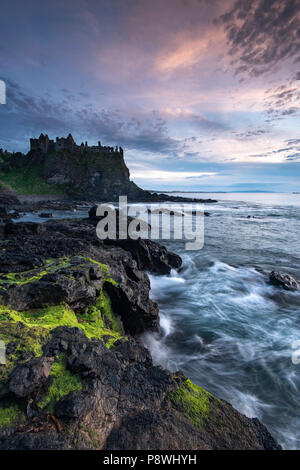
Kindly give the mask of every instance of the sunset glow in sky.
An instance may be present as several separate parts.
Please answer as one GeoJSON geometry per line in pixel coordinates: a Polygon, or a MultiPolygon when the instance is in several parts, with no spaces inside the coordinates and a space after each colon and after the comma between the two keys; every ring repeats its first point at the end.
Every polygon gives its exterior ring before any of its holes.
{"type": "Polygon", "coordinates": [[[105,145],[122,145],[133,180],[147,189],[223,191],[240,190],[300,191],[300,0],[128,0],[56,0],[49,2],[12,0],[1,7],[0,49],[1,59],[1,77],[7,84],[7,105],[0,105],[0,146],[11,151],[29,151],[28,139],[43,132],[54,138],[71,132],[78,143],[85,139],[94,145],[99,139],[105,145]]]}

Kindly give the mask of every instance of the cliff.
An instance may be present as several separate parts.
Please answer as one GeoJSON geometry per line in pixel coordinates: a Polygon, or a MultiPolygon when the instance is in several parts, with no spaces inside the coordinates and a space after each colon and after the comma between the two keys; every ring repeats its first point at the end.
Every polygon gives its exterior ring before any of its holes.
{"type": "Polygon", "coordinates": [[[104,201],[111,201],[117,200],[119,195],[127,195],[130,199],[134,199],[144,192],[129,180],[130,175],[122,154],[118,152],[105,153],[99,154],[88,151],[82,154],[78,153],[71,153],[64,150],[46,155],[44,160],[43,177],[48,183],[61,184],[65,184],[69,186],[68,194],[74,198],[97,199],[104,201]]]}
{"type": "Polygon", "coordinates": [[[6,365],[0,365],[0,449],[240,449],[278,449],[279,447],[267,430],[257,419],[249,419],[235,410],[227,403],[194,384],[182,372],[172,373],[153,364],[150,353],[137,338],[145,331],[159,331],[159,313],[157,304],[149,298],[150,282],[144,270],[164,274],[180,267],[181,259],[157,243],[140,239],[127,244],[110,246],[96,238],[94,217],[83,220],[50,221],[44,224],[24,223],[7,223],[4,228],[4,237],[0,241],[0,338],[6,345],[6,365]]]}
{"type": "MultiPolygon", "coordinates": [[[[70,198],[79,200],[110,201],[117,201],[120,195],[127,196],[129,201],[154,202],[167,201],[181,202],[196,201],[191,199],[153,194],[138,187],[130,178],[130,174],[123,157],[123,152],[109,147],[110,151],[91,151],[89,146],[85,151],[72,151],[64,149],[56,151],[43,152],[39,149],[31,150],[27,155],[21,154],[0,154],[0,179],[5,183],[10,184],[19,194],[43,194],[47,195],[56,194],[64,195],[70,198]]],[[[203,202],[214,202],[209,199],[203,202]]]]}

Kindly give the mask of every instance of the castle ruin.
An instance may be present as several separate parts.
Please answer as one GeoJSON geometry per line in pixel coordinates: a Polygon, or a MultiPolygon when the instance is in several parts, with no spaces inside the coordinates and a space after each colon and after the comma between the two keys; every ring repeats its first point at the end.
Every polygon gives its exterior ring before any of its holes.
{"type": "Polygon", "coordinates": [[[55,151],[66,150],[72,153],[76,152],[81,153],[89,152],[100,153],[120,153],[123,157],[123,151],[122,147],[115,146],[117,147],[102,146],[100,141],[98,141],[98,145],[94,146],[88,146],[87,142],[77,145],[70,133],[66,138],[62,137],[56,137],[56,141],[49,139],[48,134],[45,135],[41,133],[38,139],[32,138],[30,140],[30,150],[38,150],[44,153],[54,152],[55,151]]]}

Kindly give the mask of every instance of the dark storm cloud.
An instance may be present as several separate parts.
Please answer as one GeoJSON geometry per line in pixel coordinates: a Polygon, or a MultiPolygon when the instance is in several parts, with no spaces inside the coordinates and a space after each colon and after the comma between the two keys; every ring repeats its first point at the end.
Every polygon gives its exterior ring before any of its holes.
{"type": "Polygon", "coordinates": [[[72,132],[75,138],[83,139],[88,138],[96,142],[100,139],[108,144],[118,144],[129,149],[156,152],[176,153],[180,147],[180,142],[168,136],[168,130],[165,122],[161,117],[154,113],[138,116],[131,116],[117,111],[97,110],[90,104],[76,106],[76,97],[70,94],[68,90],[64,89],[60,99],[56,96],[55,100],[50,94],[43,96],[33,96],[27,93],[16,83],[6,79],[7,89],[7,106],[0,108],[0,140],[10,147],[10,150],[14,150],[14,143],[17,147],[16,150],[24,150],[24,142],[31,136],[35,136],[42,132],[47,132],[53,136],[61,135],[72,132]]]}
{"type": "Polygon", "coordinates": [[[276,65],[285,59],[292,58],[299,61],[300,55],[300,32],[299,28],[300,14],[300,0],[237,0],[230,11],[224,14],[219,18],[218,23],[224,25],[230,50],[230,54],[233,58],[232,64],[235,65],[237,74],[245,72],[253,76],[257,76],[269,71],[276,65]]]}
{"type": "Polygon", "coordinates": [[[101,135],[104,140],[120,144],[126,148],[162,153],[163,152],[170,153],[179,151],[179,142],[168,136],[168,130],[165,121],[160,117],[154,113],[144,116],[125,116],[121,113],[117,111],[108,111],[104,110],[100,111],[88,107],[78,111],[78,117],[80,122],[84,123],[87,135],[91,137],[101,135]]]}

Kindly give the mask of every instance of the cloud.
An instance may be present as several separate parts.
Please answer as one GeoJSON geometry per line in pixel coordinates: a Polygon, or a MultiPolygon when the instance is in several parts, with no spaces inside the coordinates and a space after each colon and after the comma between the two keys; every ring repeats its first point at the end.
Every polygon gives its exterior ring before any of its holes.
{"type": "Polygon", "coordinates": [[[300,59],[300,36],[299,31],[300,9],[300,0],[251,0],[236,0],[231,10],[220,16],[218,23],[223,25],[225,29],[232,59],[232,63],[235,67],[236,73],[240,74],[245,73],[249,74],[253,76],[258,76],[271,70],[277,65],[288,59],[292,59],[295,61],[300,59]]]}
{"type": "Polygon", "coordinates": [[[266,110],[268,114],[271,119],[277,119],[286,116],[298,115],[298,113],[300,110],[300,85],[291,80],[288,84],[282,85],[273,89],[266,91],[266,96],[264,101],[266,106],[266,110]]]}
{"type": "Polygon", "coordinates": [[[180,171],[177,169],[173,170],[163,170],[146,163],[132,163],[131,168],[131,176],[135,181],[139,181],[143,182],[147,181],[155,183],[156,182],[175,182],[173,183],[185,182],[191,179],[200,179],[212,177],[217,175],[218,173],[214,171],[180,171]]]}
{"type": "Polygon", "coordinates": [[[278,156],[284,161],[290,161],[299,159],[300,155],[300,139],[293,139],[285,141],[286,145],[273,150],[267,151],[263,153],[254,154],[250,155],[250,158],[258,158],[260,159],[269,158],[271,159],[278,156]]]}
{"type": "Polygon", "coordinates": [[[131,171],[131,176],[136,180],[160,181],[167,181],[176,182],[188,179],[195,178],[201,178],[211,176],[216,176],[217,173],[211,172],[188,172],[190,171],[183,172],[173,171],[151,170],[143,170],[141,171],[131,171]]]}
{"type": "Polygon", "coordinates": [[[265,129],[257,128],[258,129],[253,129],[247,130],[243,132],[236,132],[234,133],[237,138],[242,140],[247,139],[255,138],[255,137],[264,135],[265,134],[269,132],[265,129]]]}
{"type": "Polygon", "coordinates": [[[6,80],[7,88],[7,105],[0,108],[1,140],[10,143],[11,150],[25,150],[24,145],[29,136],[35,136],[42,132],[47,132],[56,136],[66,134],[70,132],[74,134],[75,139],[91,139],[96,142],[100,139],[108,144],[116,144],[121,145],[127,149],[135,149],[147,152],[175,154],[180,150],[182,144],[177,140],[169,136],[166,123],[158,113],[145,113],[123,112],[103,109],[99,110],[89,103],[85,104],[76,101],[76,97],[70,97],[69,90],[63,90],[62,100],[58,95],[54,98],[50,94],[43,96],[29,94],[18,84],[10,80],[6,80]],[[18,148],[13,148],[14,142],[18,148]]]}
{"type": "Polygon", "coordinates": [[[169,122],[176,122],[188,124],[192,127],[197,130],[202,130],[210,132],[218,131],[219,132],[226,131],[230,129],[229,125],[221,120],[211,119],[204,115],[197,114],[189,109],[182,108],[165,108],[160,111],[160,115],[169,122]]]}

